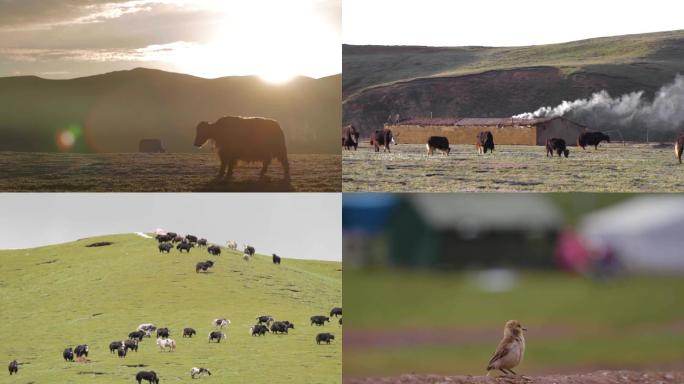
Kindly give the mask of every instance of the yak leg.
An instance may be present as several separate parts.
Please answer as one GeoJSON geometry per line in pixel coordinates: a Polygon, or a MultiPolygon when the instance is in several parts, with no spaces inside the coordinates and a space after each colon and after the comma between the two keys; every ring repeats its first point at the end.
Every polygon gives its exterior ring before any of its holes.
{"type": "Polygon", "coordinates": [[[229,159],[228,162],[228,169],[225,177],[228,179],[232,178],[233,172],[236,164],[236,160],[234,159],[229,159]]]}
{"type": "Polygon", "coordinates": [[[222,159],[221,158],[221,163],[219,171],[216,177],[216,179],[221,179],[223,176],[225,172],[226,168],[226,162],[222,159]]]}
{"type": "Polygon", "coordinates": [[[264,178],[266,174],[268,167],[271,161],[270,157],[268,160],[263,160],[262,167],[260,174],[260,178],[264,178]]]}
{"type": "Polygon", "coordinates": [[[288,159],[286,155],[285,155],[278,158],[279,162],[280,162],[283,169],[284,175],[284,180],[289,181],[290,179],[290,170],[289,163],[288,159]]]}

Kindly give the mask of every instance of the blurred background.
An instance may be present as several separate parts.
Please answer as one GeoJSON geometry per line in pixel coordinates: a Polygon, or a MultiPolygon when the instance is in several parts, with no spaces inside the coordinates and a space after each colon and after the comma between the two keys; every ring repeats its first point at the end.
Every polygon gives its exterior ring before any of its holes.
{"type": "Polygon", "coordinates": [[[515,318],[528,328],[526,358],[516,372],[526,374],[571,373],[610,369],[684,369],[684,197],[676,195],[620,194],[354,194],[343,195],[343,236],[345,327],[343,365],[345,377],[381,376],[415,372],[460,375],[481,375],[502,336],[504,322],[515,318]]]}

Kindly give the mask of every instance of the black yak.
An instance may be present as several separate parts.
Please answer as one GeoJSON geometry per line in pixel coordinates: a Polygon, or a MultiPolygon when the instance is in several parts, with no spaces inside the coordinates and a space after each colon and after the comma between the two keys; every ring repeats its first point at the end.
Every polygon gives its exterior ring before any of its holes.
{"type": "Polygon", "coordinates": [[[553,157],[553,153],[556,152],[560,158],[563,153],[567,159],[569,151],[566,147],[566,141],[560,138],[551,138],[547,140],[546,147],[547,153],[547,157],[549,156],[553,157]]]}
{"type": "Polygon", "coordinates": [[[136,374],[136,379],[138,383],[139,384],[140,384],[142,380],[146,380],[147,381],[151,384],[159,384],[159,379],[154,371],[141,371],[136,374]]]}
{"type": "Polygon", "coordinates": [[[253,162],[262,162],[262,168],[259,176],[263,178],[272,159],[276,158],[282,165],[285,180],[290,180],[290,173],[284,134],[278,122],[274,120],[259,117],[247,118],[232,116],[219,118],[215,123],[201,122],[197,125],[194,145],[199,147],[209,140],[213,140],[218,151],[218,155],[221,163],[217,179],[224,177],[230,178],[238,160],[253,162]]]}
{"type": "Polygon", "coordinates": [[[479,154],[486,154],[488,150],[493,153],[495,146],[493,136],[490,131],[483,131],[479,132],[476,138],[476,148],[479,154]]]}
{"type": "Polygon", "coordinates": [[[316,336],[316,340],[317,344],[320,344],[321,342],[325,342],[329,345],[331,341],[335,339],[334,335],[329,333],[320,333],[316,336]]]}
{"type": "Polygon", "coordinates": [[[10,375],[19,373],[18,372],[18,362],[15,360],[11,361],[8,366],[9,374],[10,375]]]}
{"type": "Polygon", "coordinates": [[[577,145],[582,147],[583,151],[587,145],[594,146],[596,150],[601,141],[605,141],[610,143],[610,137],[600,132],[583,132],[578,136],[577,141],[577,145]]]}
{"type": "Polygon", "coordinates": [[[435,149],[440,151],[447,155],[450,153],[450,148],[448,138],[443,136],[430,136],[426,144],[427,152],[428,156],[434,154],[435,149]]]}

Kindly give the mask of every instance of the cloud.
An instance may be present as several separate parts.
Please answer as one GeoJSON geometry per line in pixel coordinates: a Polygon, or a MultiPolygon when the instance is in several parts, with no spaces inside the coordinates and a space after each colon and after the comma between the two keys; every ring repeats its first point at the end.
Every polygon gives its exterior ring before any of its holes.
{"type": "Polygon", "coordinates": [[[94,62],[117,61],[125,61],[129,62],[134,61],[144,62],[153,61],[167,61],[175,57],[180,53],[199,48],[199,44],[180,41],[164,44],[153,44],[142,48],[130,49],[90,49],[86,50],[82,49],[16,49],[17,48],[4,49],[0,48],[0,55],[10,60],[21,62],[68,61],[94,62]]]}
{"type": "Polygon", "coordinates": [[[6,0],[0,3],[0,29],[20,31],[22,30],[47,29],[57,26],[64,25],[102,22],[109,19],[114,19],[129,14],[146,11],[152,11],[154,6],[168,4],[181,5],[185,2],[178,0],[52,0],[47,7],[45,0],[6,0]]]}
{"type": "Polygon", "coordinates": [[[47,8],[44,0],[0,0],[0,76],[18,72],[32,74],[69,72],[75,77],[103,70],[120,69],[125,63],[133,67],[144,61],[154,68],[175,70],[205,77],[262,73],[266,64],[274,67],[273,58],[277,57],[281,71],[317,77],[340,72],[341,63],[341,31],[340,0],[184,0],[53,0],[47,8]],[[240,52],[240,60],[235,60],[235,52],[240,52]]]}

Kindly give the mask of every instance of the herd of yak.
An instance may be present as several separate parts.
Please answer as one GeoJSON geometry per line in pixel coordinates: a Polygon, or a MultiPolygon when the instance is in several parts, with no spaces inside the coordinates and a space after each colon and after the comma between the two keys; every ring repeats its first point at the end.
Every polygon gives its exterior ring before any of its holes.
{"type": "MultiPolygon", "coordinates": [[[[390,152],[390,144],[396,144],[391,130],[387,129],[374,131],[370,138],[370,145],[374,148],[375,152],[379,152],[380,148],[384,148],[384,152],[390,152]]],[[[583,149],[589,146],[594,146],[596,150],[598,146],[602,141],[610,142],[610,137],[602,132],[584,132],[578,136],[576,144],[583,149]]],[[[450,148],[448,138],[443,136],[430,136],[427,141],[426,146],[428,155],[433,155],[436,149],[446,155],[450,154],[450,148]]],[[[553,157],[555,152],[560,158],[563,155],[567,158],[570,152],[564,139],[560,138],[549,138],[546,143],[546,155],[553,157]]],[[[342,139],[342,147],[348,150],[352,149],[356,150],[358,146],[360,133],[353,125],[348,125],[343,128],[342,139]]],[[[493,134],[489,131],[481,131],[476,137],[476,147],[478,154],[487,153],[487,151],[494,151],[495,146],[493,134]]],[[[675,155],[681,165],[682,154],[684,151],[684,134],[677,136],[675,143],[675,155]]]]}
{"type": "MultiPolygon", "coordinates": [[[[158,327],[151,323],[145,323],[139,325],[135,331],[129,333],[125,339],[110,342],[108,347],[111,354],[124,359],[129,351],[138,352],[140,344],[146,338],[151,338],[154,332],[156,339],[156,345],[163,351],[176,351],[176,341],[170,337],[172,333],[168,327],[158,327]]],[[[221,247],[208,244],[207,240],[193,235],[181,236],[171,231],[154,236],[158,243],[159,252],[169,253],[175,243],[179,252],[185,251],[189,253],[193,247],[206,247],[210,254],[216,256],[221,255],[221,247]]],[[[261,315],[256,317],[256,324],[249,327],[249,336],[264,336],[269,333],[276,334],[288,334],[290,330],[295,328],[294,323],[287,320],[276,320],[272,315],[261,315]]],[[[67,347],[61,355],[65,362],[89,362],[88,358],[90,350],[88,344],[80,344],[74,347],[67,347]]],[[[226,334],[221,330],[231,325],[231,321],[226,318],[217,318],[212,320],[211,325],[216,328],[208,333],[208,342],[219,343],[226,338],[226,334]]],[[[338,318],[338,324],[342,327],[342,307],[333,307],[328,316],[316,315],[310,317],[310,325],[323,326],[333,317],[338,318]]],[[[159,375],[154,371],[139,371],[135,376],[135,380],[140,384],[143,380],[153,384],[160,383],[159,375]]],[[[316,334],[315,340],[317,344],[329,344],[336,339],[333,333],[326,332],[316,334]]],[[[192,367],[189,372],[192,379],[206,375],[211,375],[211,371],[204,367],[192,367]]],[[[197,263],[196,272],[205,271],[215,265],[212,260],[197,263]]],[[[8,364],[9,375],[18,374],[20,363],[16,359],[8,364]]],[[[255,253],[254,247],[246,245],[243,252],[243,259],[249,261],[255,253]]],[[[191,338],[198,333],[193,327],[185,327],[182,331],[182,338],[191,338]]],[[[272,260],[274,264],[280,264],[281,258],[274,253],[272,260]]],[[[228,244],[229,249],[237,249],[237,244],[231,240],[228,244]]]]}

